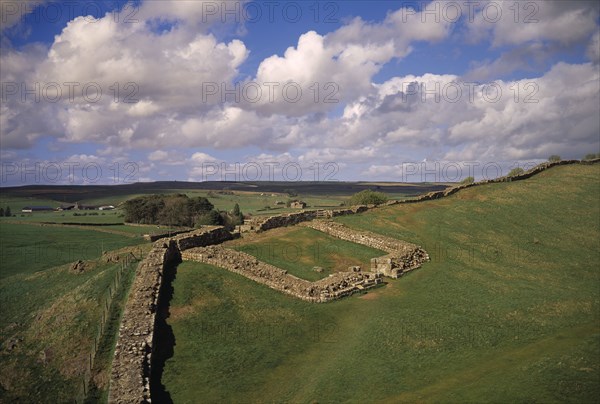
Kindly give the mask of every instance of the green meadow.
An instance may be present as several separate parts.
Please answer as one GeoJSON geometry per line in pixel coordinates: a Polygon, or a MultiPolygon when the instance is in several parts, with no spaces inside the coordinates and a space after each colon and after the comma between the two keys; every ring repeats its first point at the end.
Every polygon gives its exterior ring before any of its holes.
{"type": "Polygon", "coordinates": [[[130,246],[141,244],[144,239],[78,228],[30,225],[24,224],[0,223],[0,252],[2,259],[2,266],[0,270],[0,280],[16,274],[28,274],[74,261],[94,259],[100,257],[103,251],[108,251],[130,246]]]}
{"type": "Polygon", "coordinates": [[[593,403],[600,394],[600,181],[600,165],[555,167],[526,181],[488,185],[466,189],[448,198],[415,204],[396,205],[338,219],[347,225],[376,232],[422,245],[430,253],[431,261],[402,278],[367,293],[327,304],[310,304],[279,293],[228,271],[196,263],[182,263],[177,270],[169,321],[175,336],[174,356],[167,360],[162,381],[174,402],[393,402],[556,402],[593,403]]]}

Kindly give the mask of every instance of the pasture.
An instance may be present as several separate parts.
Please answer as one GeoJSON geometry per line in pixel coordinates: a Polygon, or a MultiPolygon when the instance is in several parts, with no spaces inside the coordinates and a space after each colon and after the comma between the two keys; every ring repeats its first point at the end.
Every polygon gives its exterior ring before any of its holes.
{"type": "Polygon", "coordinates": [[[413,402],[417,401],[488,402],[594,402],[600,391],[600,319],[599,226],[600,208],[600,166],[578,166],[556,167],[528,180],[470,188],[448,198],[416,204],[398,205],[338,219],[351,227],[362,228],[423,245],[433,259],[420,269],[366,294],[323,305],[301,302],[224,270],[196,263],[182,263],[178,269],[168,321],[175,335],[174,355],[166,363],[162,381],[174,402],[190,402],[201,396],[205,402],[233,401],[258,402],[413,402]]]}

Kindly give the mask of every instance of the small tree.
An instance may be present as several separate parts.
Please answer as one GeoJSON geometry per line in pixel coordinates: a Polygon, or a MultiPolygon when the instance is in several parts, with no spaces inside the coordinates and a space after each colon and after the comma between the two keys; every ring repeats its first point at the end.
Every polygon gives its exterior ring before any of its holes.
{"type": "Polygon", "coordinates": [[[4,217],[4,209],[2,208],[0,208],[0,217],[4,217]]]}
{"type": "Polygon", "coordinates": [[[584,158],[584,160],[592,160],[598,158],[599,155],[600,157],[600,155],[592,153],[588,154],[586,154],[584,158]]]}
{"type": "Polygon", "coordinates": [[[372,204],[377,205],[385,203],[388,199],[386,195],[381,192],[377,192],[370,190],[363,190],[353,195],[350,200],[350,205],[367,205],[372,204]]]}
{"type": "Polygon", "coordinates": [[[238,203],[236,203],[232,211],[232,215],[233,223],[236,225],[243,224],[243,215],[241,211],[238,203]]]}
{"type": "Polygon", "coordinates": [[[12,215],[11,210],[9,206],[7,206],[4,212],[5,217],[11,217],[12,215]]]}
{"type": "Polygon", "coordinates": [[[551,155],[548,159],[549,162],[556,162],[561,161],[561,157],[558,155],[551,155]]]}
{"type": "Polygon", "coordinates": [[[518,167],[513,169],[509,172],[508,176],[511,177],[520,175],[524,173],[524,171],[522,168],[518,167]]]}
{"type": "Polygon", "coordinates": [[[196,216],[195,221],[195,226],[206,225],[218,225],[222,224],[222,218],[218,211],[214,210],[214,209],[206,213],[196,216]]]}
{"type": "Polygon", "coordinates": [[[470,184],[474,182],[474,177],[470,176],[468,177],[467,177],[460,182],[460,184],[470,184]]]}

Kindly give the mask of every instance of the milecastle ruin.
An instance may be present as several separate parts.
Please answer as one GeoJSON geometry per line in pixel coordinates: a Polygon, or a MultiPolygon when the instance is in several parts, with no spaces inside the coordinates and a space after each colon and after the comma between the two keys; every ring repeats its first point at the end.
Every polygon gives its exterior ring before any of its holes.
{"type": "MultiPolygon", "coordinates": [[[[338,238],[382,250],[386,255],[371,259],[371,272],[364,272],[354,266],[346,272],[337,272],[323,279],[313,282],[298,278],[277,267],[257,260],[254,256],[218,245],[234,237],[221,226],[210,226],[154,242],[152,250],[138,266],[136,276],[124,311],[114,356],[110,384],[109,403],[150,403],[150,380],[153,350],[156,346],[155,338],[157,309],[165,273],[182,260],[191,260],[206,263],[229,270],[281,292],[308,302],[322,303],[331,301],[383,284],[383,276],[397,278],[418,267],[429,258],[426,252],[416,245],[370,232],[351,229],[330,219],[337,216],[363,212],[376,206],[359,206],[346,209],[307,211],[290,213],[251,221],[243,225],[239,232],[264,231],[279,227],[300,224],[338,238]]],[[[491,183],[513,181],[528,178],[553,166],[573,163],[590,164],[600,162],[598,158],[588,162],[573,160],[541,164],[518,176],[506,177],[453,187],[443,191],[431,192],[415,199],[392,201],[385,204],[412,203],[441,198],[454,194],[464,188],[491,183]]]]}
{"type": "MultiPolygon", "coordinates": [[[[377,248],[390,254],[372,261],[371,272],[364,272],[355,266],[346,272],[337,272],[325,278],[312,282],[291,275],[285,270],[258,260],[254,256],[218,245],[233,238],[232,234],[220,226],[208,226],[201,229],[154,242],[152,250],[140,264],[122,318],[111,374],[109,402],[116,403],[150,402],[150,379],[153,349],[156,345],[155,337],[157,309],[165,271],[183,260],[191,260],[216,266],[241,275],[278,291],[311,303],[324,303],[363,291],[383,283],[383,276],[398,277],[405,272],[416,268],[429,257],[419,246],[367,232],[359,232],[334,222],[318,220],[311,223],[311,227],[342,239],[377,248]]],[[[279,224],[286,225],[289,219],[282,219],[279,224]]],[[[292,216],[293,220],[303,216],[292,216]]]]}

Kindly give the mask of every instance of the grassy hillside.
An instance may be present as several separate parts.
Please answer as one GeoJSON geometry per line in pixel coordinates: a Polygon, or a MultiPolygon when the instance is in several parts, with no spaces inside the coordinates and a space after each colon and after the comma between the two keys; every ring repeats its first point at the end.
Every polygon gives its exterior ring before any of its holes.
{"type": "Polygon", "coordinates": [[[101,257],[102,252],[143,243],[143,239],[76,228],[40,226],[21,224],[4,223],[0,222],[0,255],[2,259],[2,267],[0,271],[0,280],[16,274],[27,274],[71,262],[101,257]]]}
{"type": "Polygon", "coordinates": [[[97,386],[96,397],[104,395],[123,301],[134,274],[133,266],[121,279],[120,286],[115,288],[114,283],[121,263],[107,263],[98,258],[103,252],[130,246],[139,258],[142,251],[147,251],[150,245],[141,239],[77,228],[53,227],[9,223],[0,220],[0,364],[0,402],[70,402],[82,392],[83,374],[90,360],[89,356],[98,335],[106,300],[112,291],[114,297],[106,332],[99,342],[100,349],[95,361],[93,385],[97,386]],[[78,260],[86,260],[86,269],[81,273],[70,271],[70,263],[78,260]]]}
{"type": "Polygon", "coordinates": [[[73,402],[76,397],[82,397],[83,376],[86,372],[102,320],[105,303],[112,292],[114,296],[105,333],[98,342],[99,348],[92,371],[93,379],[90,385],[98,388],[97,397],[106,394],[110,365],[124,299],[135,273],[135,264],[125,271],[120,283],[115,289],[115,276],[121,264],[87,261],[87,270],[81,274],[70,272],[68,264],[33,273],[23,272],[4,279],[0,282],[0,363],[0,402],[38,402],[42,403],[73,402]]]}
{"type": "Polygon", "coordinates": [[[424,245],[433,260],[411,274],[367,294],[324,305],[304,303],[217,268],[191,263],[179,265],[169,321],[175,336],[174,356],[167,361],[162,381],[175,402],[221,402],[225,401],[266,402],[593,402],[600,393],[600,255],[600,165],[557,167],[525,181],[470,188],[449,198],[417,204],[399,205],[338,219],[349,226],[366,229],[424,245]]]}

